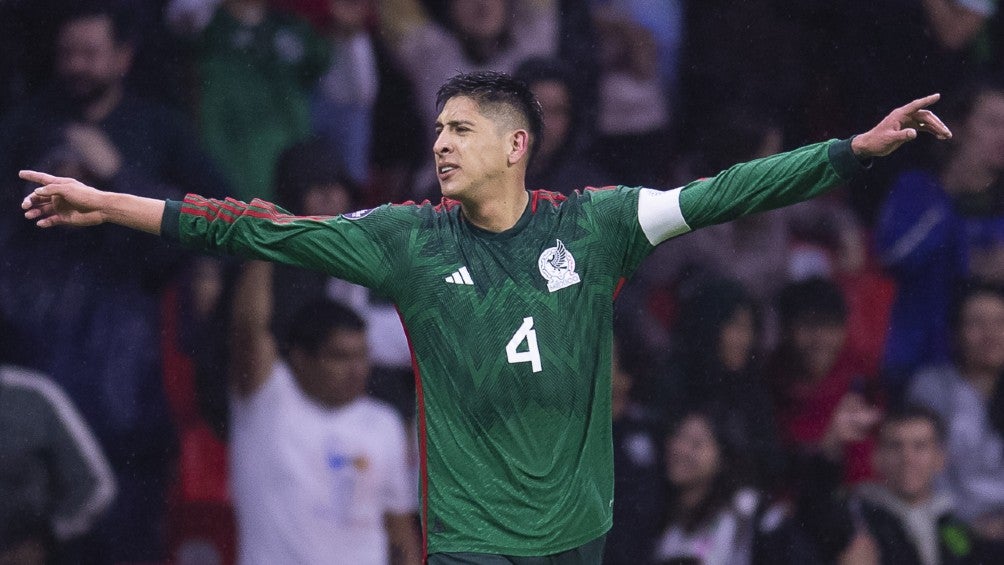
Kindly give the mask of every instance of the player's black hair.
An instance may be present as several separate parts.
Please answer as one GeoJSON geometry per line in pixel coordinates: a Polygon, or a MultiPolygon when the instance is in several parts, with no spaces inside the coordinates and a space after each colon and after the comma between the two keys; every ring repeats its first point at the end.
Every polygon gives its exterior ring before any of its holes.
{"type": "Polygon", "coordinates": [[[449,100],[457,96],[472,98],[484,112],[499,108],[506,108],[519,114],[527,125],[530,134],[528,166],[532,160],[542,136],[542,111],[539,103],[526,83],[516,79],[505,73],[490,71],[482,71],[455,75],[439,88],[436,101],[437,111],[441,111],[449,100]]]}
{"type": "Polygon", "coordinates": [[[361,317],[350,308],[338,302],[325,298],[318,298],[303,305],[294,315],[290,322],[289,329],[285,337],[284,350],[288,352],[296,348],[314,356],[319,350],[322,344],[336,331],[343,330],[354,332],[360,332],[365,330],[365,323],[361,317]]]}
{"type": "Polygon", "coordinates": [[[836,284],[829,280],[819,277],[815,277],[807,280],[788,284],[780,291],[777,301],[777,307],[781,324],[786,328],[790,328],[797,323],[824,324],[844,324],[847,319],[847,306],[842,292],[836,284]]]}
{"type": "Polygon", "coordinates": [[[132,23],[126,12],[118,3],[111,0],[86,0],[81,2],[74,3],[66,12],[60,23],[60,28],[64,28],[67,24],[84,19],[99,18],[107,18],[111,23],[114,42],[119,45],[136,43],[132,23]]]}
{"type": "Polygon", "coordinates": [[[280,154],[276,167],[274,186],[277,204],[295,214],[303,214],[304,197],[310,189],[317,186],[334,185],[342,186],[348,194],[353,205],[358,203],[360,196],[360,190],[357,184],[347,173],[336,149],[329,141],[319,137],[312,137],[289,146],[280,154]]]}
{"type": "Polygon", "coordinates": [[[932,409],[926,406],[915,404],[908,404],[901,407],[895,408],[887,412],[883,418],[879,428],[880,432],[880,438],[883,430],[890,426],[915,421],[924,421],[930,424],[935,432],[936,438],[939,443],[944,443],[947,435],[946,427],[944,421],[938,413],[932,409]]]}

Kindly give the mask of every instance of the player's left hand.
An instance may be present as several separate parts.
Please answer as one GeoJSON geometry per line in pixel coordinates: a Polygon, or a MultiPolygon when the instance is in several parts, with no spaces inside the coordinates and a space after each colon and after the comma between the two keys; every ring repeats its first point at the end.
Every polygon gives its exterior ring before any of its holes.
{"type": "Polygon", "coordinates": [[[936,93],[913,101],[894,110],[869,131],[856,136],[852,140],[852,150],[857,157],[864,159],[888,155],[904,144],[916,138],[919,132],[925,132],[933,135],[940,140],[946,140],[952,138],[952,133],[936,115],[926,108],[940,99],[940,94],[936,93]]]}

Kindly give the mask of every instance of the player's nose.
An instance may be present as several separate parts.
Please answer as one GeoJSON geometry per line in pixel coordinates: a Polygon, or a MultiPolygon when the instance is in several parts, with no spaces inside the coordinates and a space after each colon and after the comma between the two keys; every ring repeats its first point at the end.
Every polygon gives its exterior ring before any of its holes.
{"type": "Polygon", "coordinates": [[[452,145],[449,140],[449,138],[445,131],[437,136],[433,146],[433,150],[435,155],[448,154],[452,149],[452,145]]]}

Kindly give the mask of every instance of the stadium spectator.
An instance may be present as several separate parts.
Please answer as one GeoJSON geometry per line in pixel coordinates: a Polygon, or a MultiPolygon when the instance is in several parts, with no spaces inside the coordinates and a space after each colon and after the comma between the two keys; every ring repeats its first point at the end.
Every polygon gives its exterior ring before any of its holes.
{"type": "Polygon", "coordinates": [[[878,481],[862,483],[849,491],[841,488],[842,462],[823,453],[816,454],[802,471],[801,484],[802,518],[810,531],[822,537],[822,545],[857,529],[858,535],[867,537],[877,563],[885,565],[938,564],[947,565],[995,562],[990,549],[977,542],[968,526],[958,518],[956,499],[937,483],[937,478],[946,465],[946,428],[940,416],[931,409],[917,405],[907,405],[895,409],[884,416],[878,427],[878,439],[873,460],[878,481]]]}
{"type": "Polygon", "coordinates": [[[745,447],[719,417],[728,409],[712,407],[690,410],[666,441],[665,471],[669,486],[663,530],[650,562],[655,564],[700,563],[707,565],[738,565],[788,563],[810,564],[819,562],[815,551],[799,528],[791,521],[784,505],[773,502],[760,491],[750,487],[744,474],[747,469],[743,460],[745,447]]]}
{"type": "Polygon", "coordinates": [[[625,370],[618,357],[623,347],[615,343],[612,359],[612,428],[614,451],[614,488],[613,525],[608,535],[603,557],[604,565],[637,565],[645,562],[652,553],[662,515],[665,492],[663,465],[663,425],[655,419],[649,410],[635,399],[634,376],[625,370]]]}
{"type": "MultiPolygon", "coordinates": [[[[178,248],[160,245],[156,239],[108,225],[93,231],[39,237],[25,229],[20,218],[5,209],[0,215],[0,306],[10,317],[9,341],[19,363],[49,375],[73,400],[103,446],[115,472],[120,494],[96,532],[108,560],[156,560],[164,555],[160,522],[164,508],[164,492],[174,448],[174,435],[162,388],[160,305],[163,290],[182,272],[191,255],[178,248]],[[102,257],[96,261],[83,260],[92,253],[102,257]]],[[[99,182],[114,190],[129,189],[153,197],[178,197],[191,190],[226,190],[226,183],[197,142],[197,137],[183,116],[163,106],[135,96],[123,83],[131,67],[132,46],[120,13],[97,4],[76,5],[58,28],[53,82],[4,116],[0,125],[0,201],[13,204],[30,189],[9,180],[24,163],[35,163],[99,182]]]]}
{"type": "Polygon", "coordinates": [[[947,487],[956,499],[959,516],[968,522],[978,536],[1004,545],[1004,421],[1004,290],[999,285],[975,284],[963,289],[951,315],[953,361],[924,368],[918,372],[908,390],[908,401],[933,408],[946,423],[948,462],[944,477],[947,487]]]}
{"type": "Polygon", "coordinates": [[[680,1],[664,0],[658,6],[649,8],[651,14],[657,14],[662,18],[661,27],[652,26],[652,21],[641,22],[636,12],[622,2],[593,3],[592,10],[597,35],[599,71],[597,94],[596,138],[591,151],[591,157],[609,171],[624,185],[654,185],[659,182],[676,110],[666,89],[667,80],[663,72],[677,62],[664,60],[675,46],[666,49],[665,41],[679,41],[683,23],[680,1]],[[654,32],[661,30],[667,31],[662,35],[663,45],[658,42],[654,32]]]}
{"type": "Polygon", "coordinates": [[[601,20],[607,17],[615,17],[626,18],[646,30],[653,40],[656,53],[656,68],[662,92],[672,101],[677,93],[681,60],[681,51],[685,37],[683,14],[686,2],[681,0],[590,0],[590,11],[601,20]]]}
{"type": "Polygon", "coordinates": [[[881,415],[877,407],[883,400],[877,389],[877,379],[860,368],[860,361],[847,346],[846,304],[839,288],[832,281],[816,278],[785,286],[778,296],[778,308],[781,320],[782,338],[767,364],[766,377],[772,392],[781,435],[786,444],[797,454],[822,450],[834,458],[845,460],[845,481],[856,483],[871,476],[872,430],[881,415]]]}
{"type": "MultiPolygon", "coordinates": [[[[809,7],[801,51],[813,62],[823,57],[832,64],[808,67],[817,75],[806,84],[817,84],[811,91],[818,103],[809,103],[810,113],[798,117],[806,123],[814,123],[818,132],[812,138],[845,126],[849,122],[859,127],[883,114],[889,102],[931,91],[941,92],[948,103],[978,73],[982,65],[978,53],[981,32],[998,9],[997,0],[934,0],[879,2],[868,0],[839,0],[831,2],[791,2],[809,7]],[[881,45],[873,40],[883,36],[881,45]]],[[[919,147],[875,164],[869,178],[849,183],[848,202],[866,225],[873,226],[892,182],[905,169],[922,168],[931,158],[919,147]]],[[[782,65],[786,72],[779,75],[786,77],[790,74],[788,66],[782,65]]]]}
{"type": "Polygon", "coordinates": [[[961,281],[969,277],[1004,282],[1004,98],[1004,83],[989,81],[973,85],[968,93],[959,95],[954,106],[949,104],[947,117],[957,135],[934,171],[919,168],[905,171],[895,181],[884,203],[876,229],[877,251],[883,264],[895,280],[897,289],[885,350],[884,371],[887,384],[895,396],[908,386],[908,378],[921,366],[948,361],[952,343],[948,323],[952,293],[961,281]]]}
{"type": "MultiPolygon", "coordinates": [[[[415,398],[410,349],[396,309],[364,287],[317,272],[278,264],[275,268],[274,305],[271,326],[274,335],[282,336],[288,333],[292,317],[305,304],[326,297],[348,306],[366,321],[371,366],[368,393],[394,406],[408,422],[414,417],[415,398]]],[[[361,197],[360,190],[340,165],[336,148],[324,138],[313,137],[289,146],[280,156],[277,166],[275,187],[276,203],[285,209],[304,216],[336,216],[358,208],[361,197]]],[[[218,269],[195,286],[217,286],[225,289],[220,300],[214,301],[204,322],[198,330],[200,337],[194,341],[199,349],[199,381],[207,414],[212,422],[226,435],[227,419],[226,388],[217,376],[226,371],[228,332],[234,272],[232,263],[222,270],[218,269]]]]}
{"type": "MultiPolygon", "coordinates": [[[[739,219],[690,234],[657,249],[641,267],[633,282],[626,285],[618,300],[622,332],[632,335],[643,360],[672,346],[671,329],[680,298],[679,290],[687,286],[689,281],[708,277],[733,279],[741,283],[754,300],[759,310],[762,324],[757,346],[768,350],[777,344],[779,330],[774,299],[784,283],[817,275],[829,276],[860,271],[867,251],[862,231],[853,214],[835,194],[824,198],[739,219]]],[[[766,156],[782,150],[782,133],[777,123],[750,108],[734,107],[706,119],[689,152],[674,161],[668,185],[680,186],[690,179],[713,175],[728,168],[732,163],[766,156]]]]}
{"type": "Polygon", "coordinates": [[[233,393],[230,436],[231,483],[238,523],[239,559],[243,564],[312,563],[345,563],[383,565],[394,555],[401,563],[416,564],[421,561],[415,511],[416,501],[404,425],[392,408],[364,395],[369,365],[364,322],[348,308],[327,300],[315,300],[301,307],[293,317],[288,335],[281,344],[271,332],[273,268],[269,263],[248,262],[242,270],[234,295],[230,380],[233,393]]]}
{"type": "Polygon", "coordinates": [[[949,494],[936,488],[935,479],[944,468],[946,460],[944,425],[934,411],[917,407],[907,407],[886,415],[879,427],[874,463],[880,482],[862,484],[856,489],[860,504],[859,510],[868,531],[879,547],[880,561],[883,565],[934,564],[948,565],[971,562],[972,542],[967,528],[954,514],[954,502],[949,494]]]}
{"type": "Polygon", "coordinates": [[[234,196],[248,201],[256,197],[271,197],[275,163],[281,151],[289,145],[308,136],[311,130],[310,115],[310,96],[329,61],[329,47],[313,30],[308,23],[293,16],[272,10],[266,0],[224,0],[219,6],[215,0],[172,0],[166,11],[176,32],[193,38],[197,46],[198,102],[197,112],[202,139],[209,152],[220,164],[235,190],[234,196]]]}
{"type": "Polygon", "coordinates": [[[997,10],[994,0],[924,0],[920,2],[900,2],[894,6],[862,0],[842,0],[838,2],[819,4],[821,16],[832,18],[831,23],[817,36],[820,41],[836,41],[829,44],[831,51],[835,46],[839,55],[832,70],[839,78],[838,88],[845,105],[865,123],[883,112],[884,105],[901,97],[936,89],[950,95],[952,89],[966,83],[977,69],[976,60],[971,50],[984,27],[997,10]],[[862,41],[879,32],[890,40],[879,48],[874,42],[862,41]],[[879,87],[876,81],[866,79],[883,75],[890,82],[884,87],[879,87]],[[867,69],[850,62],[855,59],[870,61],[867,69]]]}
{"type": "MultiPolygon", "coordinates": [[[[410,348],[397,311],[393,305],[361,286],[315,272],[279,265],[276,269],[276,335],[284,335],[292,313],[310,299],[326,296],[352,308],[366,322],[371,366],[368,390],[372,395],[393,405],[407,421],[413,419],[415,397],[410,348]]],[[[314,139],[290,146],[282,155],[277,170],[277,194],[281,204],[296,213],[311,216],[336,216],[357,209],[362,199],[359,188],[337,163],[334,148],[324,140],[314,139]]]]}
{"type": "MultiPolygon", "coordinates": [[[[423,124],[419,123],[413,92],[406,76],[397,68],[397,64],[381,37],[369,29],[373,1],[369,0],[329,0],[330,25],[326,38],[331,47],[331,64],[321,78],[311,100],[312,130],[333,144],[346,170],[357,184],[368,187],[374,181],[388,181],[391,177],[403,179],[424,160],[423,139],[423,124]],[[379,135],[392,130],[394,135],[379,135]]],[[[407,191],[399,187],[379,186],[367,202],[377,204],[389,199],[406,200],[407,191]]]]}
{"type": "Polygon", "coordinates": [[[585,154],[585,134],[592,129],[586,122],[588,118],[582,101],[583,97],[568,66],[557,58],[534,57],[523,61],[513,76],[528,85],[541,104],[544,119],[542,139],[533,163],[529,165],[527,185],[539,189],[551,190],[567,195],[588,186],[605,187],[612,182],[612,175],[604,170],[585,154]]]}
{"type": "Polygon", "coordinates": [[[80,562],[75,549],[87,544],[86,537],[116,496],[116,483],[109,464],[90,430],[70,400],[55,382],[43,375],[20,367],[0,365],[0,473],[0,563],[14,565],[68,564],[80,562]]]}
{"type": "Polygon", "coordinates": [[[647,405],[658,413],[664,422],[674,422],[687,407],[717,402],[727,408],[724,424],[745,445],[745,456],[750,466],[748,479],[758,487],[771,487],[781,478],[785,465],[785,456],[777,429],[771,397],[765,390],[760,351],[757,344],[760,330],[758,306],[741,284],[728,279],[703,278],[689,282],[681,292],[682,298],[673,326],[673,345],[669,354],[661,356],[648,373],[650,394],[646,395],[647,405]]]}

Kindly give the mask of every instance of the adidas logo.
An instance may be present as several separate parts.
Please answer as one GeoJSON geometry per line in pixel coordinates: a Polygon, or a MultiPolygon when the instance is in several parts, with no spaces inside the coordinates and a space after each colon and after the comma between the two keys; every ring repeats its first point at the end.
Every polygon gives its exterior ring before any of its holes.
{"type": "Polygon", "coordinates": [[[473,281],[465,265],[457,271],[445,278],[446,283],[465,285],[474,285],[473,281]]]}

